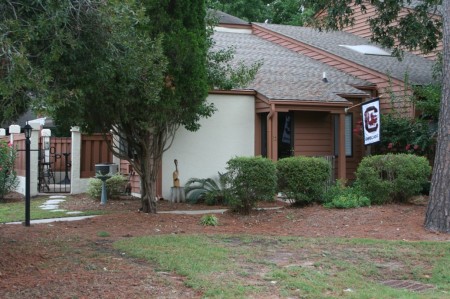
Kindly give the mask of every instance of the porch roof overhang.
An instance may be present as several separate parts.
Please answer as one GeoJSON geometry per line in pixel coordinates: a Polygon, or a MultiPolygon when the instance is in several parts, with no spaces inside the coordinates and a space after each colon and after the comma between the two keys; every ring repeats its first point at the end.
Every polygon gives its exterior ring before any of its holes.
{"type": "Polygon", "coordinates": [[[353,105],[353,103],[346,99],[353,99],[370,98],[370,94],[364,92],[358,93],[343,93],[335,94],[341,99],[336,101],[318,100],[317,101],[297,99],[285,99],[269,98],[263,94],[255,90],[249,89],[237,89],[235,90],[211,90],[209,94],[236,95],[245,95],[254,96],[257,101],[262,104],[256,106],[256,112],[259,113],[270,112],[272,104],[275,107],[274,111],[280,112],[297,111],[317,111],[335,113],[342,113],[347,108],[353,105]]]}
{"type": "Polygon", "coordinates": [[[262,94],[257,92],[256,98],[266,105],[260,105],[257,108],[257,113],[270,112],[272,109],[277,112],[300,111],[317,111],[335,113],[341,113],[345,111],[345,109],[353,105],[353,103],[346,99],[357,98],[370,98],[370,94],[364,93],[355,94],[357,93],[345,94],[337,94],[342,99],[338,101],[323,101],[319,100],[315,101],[308,100],[294,99],[271,99],[266,97],[262,94]]]}

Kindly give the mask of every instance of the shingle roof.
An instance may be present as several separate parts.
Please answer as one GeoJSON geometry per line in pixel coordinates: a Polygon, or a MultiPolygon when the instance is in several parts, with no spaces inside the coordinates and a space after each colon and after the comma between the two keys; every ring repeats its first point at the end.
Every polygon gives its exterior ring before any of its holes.
{"type": "Polygon", "coordinates": [[[298,41],[315,47],[336,55],[358,64],[391,76],[400,80],[404,80],[407,74],[411,83],[420,85],[429,83],[433,81],[431,69],[433,65],[433,62],[417,55],[405,52],[403,60],[401,61],[394,57],[388,56],[364,55],[340,46],[341,45],[359,45],[366,44],[375,45],[366,39],[346,32],[336,31],[321,32],[312,28],[293,26],[258,23],[254,23],[260,26],[298,41]]]}
{"type": "Polygon", "coordinates": [[[231,46],[235,48],[236,52],[234,56],[235,61],[244,61],[247,65],[262,60],[263,64],[258,73],[253,83],[246,87],[247,88],[256,90],[268,98],[275,100],[294,100],[328,102],[345,102],[346,100],[336,94],[350,94],[361,95],[365,93],[351,86],[371,86],[372,84],[366,81],[358,79],[312,59],[289,50],[251,34],[222,32],[214,32],[214,39],[216,43],[215,48],[227,48],[231,46]],[[322,77],[323,72],[327,73],[328,84],[322,81],[322,77]]]}

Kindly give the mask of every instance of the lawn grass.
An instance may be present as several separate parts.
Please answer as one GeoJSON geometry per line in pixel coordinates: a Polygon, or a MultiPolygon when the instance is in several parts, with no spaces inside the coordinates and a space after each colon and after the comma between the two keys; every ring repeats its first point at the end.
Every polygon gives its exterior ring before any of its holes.
{"type": "MultiPolygon", "coordinates": [[[[40,207],[44,202],[48,200],[48,196],[44,197],[39,197],[31,199],[30,208],[30,214],[31,220],[40,219],[57,218],[64,217],[81,216],[94,215],[104,213],[101,211],[83,211],[82,213],[74,215],[67,214],[67,211],[58,211],[44,210],[40,207]]],[[[13,222],[20,222],[25,220],[25,205],[24,200],[20,202],[6,203],[0,203],[0,223],[13,222]]],[[[64,199],[67,201],[73,200],[69,195],[64,199]]]]}
{"type": "Polygon", "coordinates": [[[450,298],[450,244],[446,242],[414,242],[356,239],[311,238],[289,237],[268,237],[237,235],[229,236],[212,235],[214,236],[196,235],[188,236],[170,235],[127,239],[116,243],[115,247],[130,256],[146,259],[156,266],[158,271],[172,271],[186,277],[185,284],[204,293],[204,298],[232,298],[265,297],[271,295],[282,297],[313,298],[450,298]],[[380,282],[388,280],[410,280],[435,286],[434,288],[420,293],[402,289],[396,289],[385,286],[380,282]]]}

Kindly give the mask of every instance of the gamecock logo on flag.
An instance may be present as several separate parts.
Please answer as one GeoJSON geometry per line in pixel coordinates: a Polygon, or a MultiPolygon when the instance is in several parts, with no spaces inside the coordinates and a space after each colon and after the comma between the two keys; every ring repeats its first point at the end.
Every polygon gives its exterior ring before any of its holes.
{"type": "Polygon", "coordinates": [[[364,131],[364,145],[372,144],[380,141],[380,117],[379,98],[375,99],[362,104],[362,112],[364,131]]]}

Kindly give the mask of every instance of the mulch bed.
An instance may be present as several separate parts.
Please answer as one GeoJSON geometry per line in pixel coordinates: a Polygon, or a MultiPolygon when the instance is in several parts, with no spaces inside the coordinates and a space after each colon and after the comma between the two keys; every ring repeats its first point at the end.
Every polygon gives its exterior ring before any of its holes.
{"type": "MultiPolygon", "coordinates": [[[[265,204],[260,207],[282,207],[275,210],[257,210],[246,216],[227,212],[218,215],[219,227],[206,227],[199,224],[201,215],[147,214],[139,212],[140,200],[133,198],[123,198],[119,200],[111,200],[104,206],[84,195],[78,195],[75,201],[61,205],[61,208],[73,210],[86,210],[101,209],[112,213],[76,222],[57,222],[46,224],[37,224],[27,228],[21,225],[0,225],[0,298],[188,298],[198,298],[202,295],[183,285],[183,278],[175,274],[158,272],[146,262],[128,258],[113,249],[112,245],[114,241],[136,236],[171,234],[241,234],[316,237],[366,238],[416,241],[423,240],[450,241],[450,235],[429,232],[422,227],[427,204],[423,198],[417,200],[412,204],[393,204],[345,210],[326,209],[318,205],[312,205],[300,208],[293,208],[281,202],[265,204]],[[99,236],[99,232],[109,232],[109,237],[103,238],[99,236]]],[[[159,211],[213,209],[222,207],[180,203],[174,204],[163,200],[158,202],[159,211]]]]}

